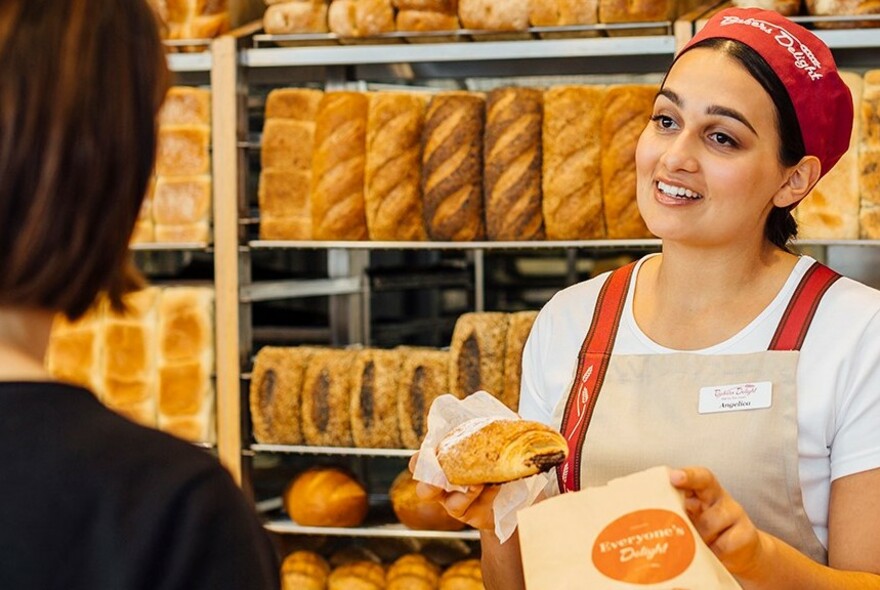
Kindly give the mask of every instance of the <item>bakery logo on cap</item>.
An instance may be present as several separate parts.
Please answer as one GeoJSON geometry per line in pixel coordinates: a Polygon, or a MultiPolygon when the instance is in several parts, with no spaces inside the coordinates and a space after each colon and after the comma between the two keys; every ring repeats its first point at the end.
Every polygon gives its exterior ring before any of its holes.
{"type": "Polygon", "coordinates": [[[692,532],[681,516],[672,511],[660,509],[646,509],[628,513],[610,523],[597,536],[592,549],[592,560],[597,570],[607,577],[617,581],[638,584],[657,584],[673,579],[685,572],[693,561],[696,553],[696,543],[692,532]]]}
{"type": "Polygon", "coordinates": [[[763,20],[752,18],[743,18],[733,15],[724,15],[719,26],[740,24],[753,27],[760,30],[769,35],[773,35],[775,41],[792,55],[795,67],[806,72],[812,82],[820,79],[824,76],[820,72],[822,65],[810,49],[790,32],[778,25],[763,20]]]}

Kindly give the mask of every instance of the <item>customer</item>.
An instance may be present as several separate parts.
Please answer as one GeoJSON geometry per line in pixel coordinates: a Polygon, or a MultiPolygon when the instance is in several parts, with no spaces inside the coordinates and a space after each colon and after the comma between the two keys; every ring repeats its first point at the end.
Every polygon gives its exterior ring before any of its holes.
{"type": "Polygon", "coordinates": [[[140,282],[126,266],[128,243],[152,169],[156,142],[156,115],[166,89],[167,73],[154,15],[144,0],[0,0],[0,588],[7,590],[120,590],[211,589],[261,590],[278,588],[276,557],[262,527],[230,477],[207,452],[159,432],[140,427],[104,408],[89,391],[53,381],[42,364],[53,317],[58,311],[73,319],[82,315],[102,291],[117,310],[125,293],[140,282]]]}
{"type": "MultiPolygon", "coordinates": [[[[790,211],[847,150],[853,119],[851,95],[839,76],[829,50],[815,35],[775,13],[751,9],[728,9],[718,13],[676,58],[656,98],[652,116],[640,138],[636,155],[638,204],[649,229],[662,239],[662,253],[559,292],[541,311],[525,348],[520,415],[556,426],[569,439],[570,460],[558,469],[551,494],[575,490],[656,465],[699,465],[672,471],[671,482],[686,493],[686,509],[702,538],[745,589],[880,589],[880,294],[788,249],[796,227],[790,211]],[[713,404],[715,390],[741,386],[749,406],[713,404]]],[[[421,494],[440,498],[450,513],[480,529],[487,588],[509,590],[523,587],[517,537],[501,545],[492,531],[491,501],[497,486],[449,494],[422,484],[421,494]]]]}

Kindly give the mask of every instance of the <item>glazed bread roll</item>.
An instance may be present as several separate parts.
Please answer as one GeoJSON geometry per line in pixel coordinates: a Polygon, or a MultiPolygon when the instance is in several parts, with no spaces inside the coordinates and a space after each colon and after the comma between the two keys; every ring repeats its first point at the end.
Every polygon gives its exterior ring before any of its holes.
{"type": "Polygon", "coordinates": [[[209,147],[210,139],[210,127],[203,125],[168,125],[159,127],[156,160],[156,171],[159,176],[190,175],[196,175],[208,173],[210,169],[209,147]]]}
{"type": "Polygon", "coordinates": [[[420,180],[421,136],[424,122],[425,98],[421,95],[401,93],[375,93],[370,96],[366,136],[365,199],[367,227],[370,239],[382,241],[414,241],[427,239],[423,216],[420,180]]]}
{"type": "Polygon", "coordinates": [[[603,211],[601,171],[601,130],[603,114],[603,88],[592,86],[558,86],[544,91],[543,142],[542,206],[547,240],[579,240],[604,238],[606,233],[603,211]]]}
{"type": "Polygon", "coordinates": [[[317,118],[312,166],[311,200],[312,204],[313,235],[316,240],[363,240],[368,237],[366,223],[364,197],[365,138],[368,106],[366,95],[354,92],[334,92],[325,94],[321,101],[317,118]]]}
{"type": "Polygon", "coordinates": [[[317,350],[311,357],[304,375],[302,405],[302,425],[304,439],[307,445],[322,446],[337,446],[348,447],[352,446],[352,436],[350,414],[350,392],[352,380],[351,369],[357,355],[353,350],[317,350]]]}
{"type": "Polygon", "coordinates": [[[508,318],[507,314],[494,312],[462,314],[457,321],[452,335],[449,385],[450,393],[459,398],[463,398],[479,390],[484,390],[495,396],[500,396],[503,389],[503,369],[508,318]]]}
{"type": "Polygon", "coordinates": [[[327,5],[321,0],[296,0],[269,6],[264,13],[263,26],[266,33],[271,34],[318,33],[328,32],[327,13],[327,5]]]}
{"type": "Polygon", "coordinates": [[[455,485],[474,485],[504,483],[524,478],[548,470],[564,461],[568,453],[568,447],[564,437],[556,431],[541,423],[516,419],[481,418],[468,420],[452,430],[436,446],[436,456],[449,482],[455,485]]]}
{"type": "Polygon", "coordinates": [[[328,590],[383,590],[385,586],[385,573],[383,565],[369,561],[362,561],[341,565],[332,571],[329,578],[328,590]]]}
{"type": "Polygon", "coordinates": [[[439,590],[484,590],[480,561],[477,559],[469,559],[457,562],[447,568],[441,576],[440,585],[439,590]]]}
{"type": "Polygon", "coordinates": [[[360,525],[366,516],[368,508],[367,494],[363,486],[350,474],[344,470],[333,467],[313,467],[297,476],[284,492],[283,501],[286,512],[296,523],[305,526],[340,527],[355,527],[360,525]]]}
{"type": "Polygon", "coordinates": [[[451,517],[440,503],[434,500],[423,500],[416,493],[417,482],[413,479],[409,470],[404,470],[394,480],[389,493],[393,511],[401,523],[409,528],[419,530],[456,531],[463,529],[465,524],[451,517]]]}
{"type": "Polygon", "coordinates": [[[302,392],[305,370],[312,355],[317,349],[306,347],[279,348],[266,346],[260,349],[255,358],[253,371],[250,384],[250,410],[254,437],[257,442],[267,444],[276,444],[299,445],[303,443],[301,420],[302,392]]]}
{"type": "Polygon", "coordinates": [[[439,583],[439,568],[422,555],[417,553],[411,553],[403,556],[396,560],[388,569],[386,590],[437,590],[439,583]]]}
{"type": "Polygon", "coordinates": [[[451,241],[481,240],[485,237],[482,189],[482,154],[485,102],[481,96],[462,92],[449,92],[436,94],[428,105],[422,139],[422,186],[425,221],[428,234],[432,240],[451,241]]]}
{"type": "Polygon", "coordinates": [[[330,571],[329,565],[321,556],[314,552],[301,550],[289,554],[282,563],[281,574],[282,590],[325,590],[330,571]]]}
{"type": "Polygon", "coordinates": [[[501,3],[490,0],[459,0],[459,17],[463,26],[467,29],[502,31],[522,31],[527,29],[529,24],[529,0],[511,0],[501,3]]]}
{"type": "Polygon", "coordinates": [[[211,125],[211,94],[209,90],[194,87],[182,86],[174,86],[169,89],[166,95],[158,117],[159,125],[211,125]]]}
{"type": "Polygon", "coordinates": [[[264,115],[266,119],[280,118],[314,122],[317,116],[320,103],[324,93],[320,90],[305,88],[279,88],[269,92],[267,96],[264,115]]]}
{"type": "Polygon", "coordinates": [[[487,235],[490,240],[505,240],[509,241],[542,239],[545,235],[541,208],[541,143],[542,93],[537,89],[512,87],[493,90],[488,94],[484,151],[484,164],[485,208],[487,235]]]}
{"type": "Polygon", "coordinates": [[[312,236],[312,221],[309,188],[311,180],[310,169],[304,171],[292,169],[288,170],[275,168],[261,170],[258,188],[258,203],[260,211],[260,238],[264,240],[309,240],[312,236]]]}
{"type": "Polygon", "coordinates": [[[609,88],[604,97],[601,137],[601,166],[602,190],[607,236],[612,239],[643,238],[651,236],[639,213],[636,198],[636,183],[635,152],[638,139],[651,115],[657,87],[650,85],[623,85],[609,88]]]}
{"type": "Polygon", "coordinates": [[[427,430],[427,413],[434,399],[448,391],[449,366],[451,357],[448,351],[413,348],[402,351],[403,359],[397,393],[397,411],[402,445],[406,448],[418,449],[427,430]]]}
{"type": "Polygon", "coordinates": [[[505,345],[504,376],[504,383],[503,392],[500,396],[500,400],[513,411],[517,412],[520,393],[523,350],[538,312],[534,311],[524,311],[510,314],[508,321],[508,327],[505,345]]]}
{"type": "Polygon", "coordinates": [[[352,371],[352,383],[350,401],[352,438],[356,446],[366,448],[399,448],[401,443],[397,415],[396,383],[401,369],[401,356],[398,351],[392,350],[366,349],[357,354],[352,371]]]}
{"type": "Polygon", "coordinates": [[[864,90],[861,111],[860,131],[861,139],[859,156],[861,201],[860,216],[860,236],[865,239],[880,239],[880,70],[867,71],[864,77],[864,90]]]}

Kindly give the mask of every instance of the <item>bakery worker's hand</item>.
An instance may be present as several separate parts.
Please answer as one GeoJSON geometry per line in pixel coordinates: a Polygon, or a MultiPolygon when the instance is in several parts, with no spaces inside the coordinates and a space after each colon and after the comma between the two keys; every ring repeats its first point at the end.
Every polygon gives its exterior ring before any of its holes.
{"type": "MultiPolygon", "coordinates": [[[[448,492],[438,487],[422,482],[417,482],[416,493],[423,501],[437,501],[442,505],[450,516],[478,530],[494,530],[495,526],[493,507],[493,502],[500,489],[500,485],[481,485],[469,486],[467,492],[448,492]]],[[[409,465],[410,472],[414,470],[418,452],[411,459],[409,465]]]]}
{"type": "Polygon", "coordinates": [[[700,467],[688,467],[670,470],[670,481],[672,485],[685,493],[685,508],[692,522],[704,541],[728,570],[735,575],[745,574],[757,564],[761,562],[761,556],[765,546],[766,538],[755,526],[740,504],[734,500],[720,484],[710,470],[700,467]]]}

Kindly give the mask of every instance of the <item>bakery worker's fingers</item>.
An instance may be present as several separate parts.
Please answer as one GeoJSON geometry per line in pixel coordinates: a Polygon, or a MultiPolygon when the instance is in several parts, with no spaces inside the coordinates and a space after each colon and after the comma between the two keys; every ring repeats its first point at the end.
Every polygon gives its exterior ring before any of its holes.
{"type": "Polygon", "coordinates": [[[484,486],[478,485],[469,487],[466,492],[452,492],[448,493],[445,499],[441,501],[448,513],[454,518],[462,520],[467,511],[482,492],[484,486]]]}
{"type": "Polygon", "coordinates": [[[408,468],[411,473],[413,473],[414,472],[418,457],[419,453],[418,450],[411,458],[409,461],[408,468]]]}
{"type": "Polygon", "coordinates": [[[419,498],[424,501],[442,501],[446,493],[442,488],[419,481],[416,486],[416,493],[419,498]]]}

